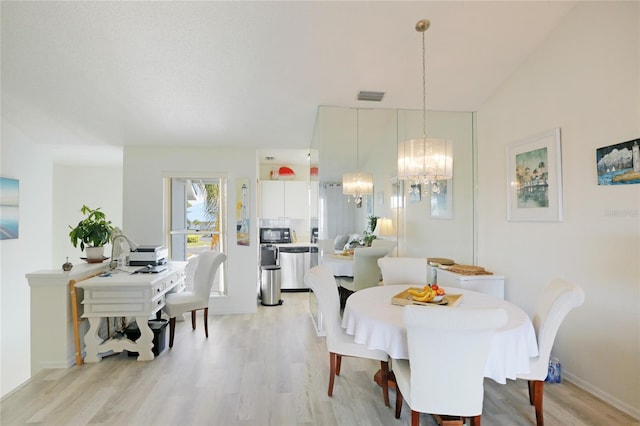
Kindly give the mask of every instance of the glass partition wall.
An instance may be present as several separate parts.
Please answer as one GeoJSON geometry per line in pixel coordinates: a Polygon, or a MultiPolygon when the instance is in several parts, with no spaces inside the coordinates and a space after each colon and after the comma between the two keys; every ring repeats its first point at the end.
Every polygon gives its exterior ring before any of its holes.
{"type": "Polygon", "coordinates": [[[318,177],[318,201],[312,200],[312,205],[317,206],[318,230],[319,243],[329,244],[338,235],[361,233],[366,229],[369,215],[391,219],[391,235],[381,235],[377,237],[397,239],[399,256],[431,257],[450,258],[461,264],[472,264],[474,259],[474,176],[473,135],[473,114],[469,112],[427,112],[427,136],[444,137],[453,140],[454,168],[453,179],[441,183],[438,192],[431,190],[430,185],[412,186],[397,179],[397,153],[399,141],[422,136],[422,110],[362,109],[338,107],[320,107],[311,148],[312,160],[317,155],[318,177]],[[342,195],[342,174],[358,170],[373,174],[374,194],[363,196],[361,207],[357,207],[353,197],[342,195]]]}

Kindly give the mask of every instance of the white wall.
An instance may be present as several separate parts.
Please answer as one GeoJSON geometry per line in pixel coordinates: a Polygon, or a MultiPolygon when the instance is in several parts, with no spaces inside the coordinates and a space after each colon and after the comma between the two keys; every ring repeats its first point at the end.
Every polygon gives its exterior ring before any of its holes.
{"type": "Polygon", "coordinates": [[[84,202],[92,207],[102,207],[108,218],[118,225],[122,224],[122,167],[94,167],[90,168],[54,165],[50,151],[43,145],[38,144],[10,123],[2,119],[1,176],[19,180],[20,202],[19,239],[0,241],[0,381],[1,395],[6,395],[31,377],[30,318],[30,290],[25,274],[39,270],[60,268],[67,256],[72,263],[79,264],[83,255],[79,248],[74,249],[68,237],[69,227],[81,218],[80,208],[84,202]]]}
{"type": "Polygon", "coordinates": [[[52,193],[51,189],[52,167],[48,151],[36,145],[24,134],[3,119],[2,123],[1,170],[0,174],[5,177],[19,180],[19,239],[0,240],[0,345],[0,389],[3,396],[30,378],[30,291],[25,274],[34,270],[50,268],[52,234],[51,217],[52,193]]]}
{"type": "Polygon", "coordinates": [[[255,149],[188,148],[156,147],[152,148],[131,146],[124,149],[124,170],[123,225],[128,235],[139,244],[164,244],[164,216],[163,177],[175,173],[198,175],[210,173],[225,173],[227,177],[227,226],[226,230],[227,248],[226,270],[227,274],[227,296],[216,298],[210,306],[210,312],[218,314],[223,313],[246,313],[257,312],[258,249],[256,216],[257,162],[255,149]],[[236,241],[236,181],[240,178],[248,178],[250,183],[249,193],[250,205],[250,246],[237,246],[236,241]]]}
{"type": "Polygon", "coordinates": [[[561,360],[564,376],[613,403],[636,417],[640,417],[640,185],[597,186],[595,161],[597,148],[640,137],[640,31],[640,2],[580,2],[539,48],[478,112],[478,264],[495,266],[506,276],[506,297],[531,313],[536,299],[545,283],[559,275],[582,286],[586,294],[586,303],[567,317],[558,334],[553,352],[561,360]],[[506,222],[506,145],[556,127],[561,127],[563,164],[564,220],[560,223],[506,222]]]}
{"type": "MultiPolygon", "coordinates": [[[[54,165],[53,172],[53,238],[52,265],[56,267],[63,264],[67,256],[71,263],[75,264],[83,261],[79,258],[86,255],[79,247],[74,248],[69,238],[70,225],[74,226],[85,217],[80,211],[83,204],[95,209],[99,207],[113,225],[122,228],[122,166],[84,167],[54,165]]],[[[110,245],[106,245],[105,250],[105,256],[110,256],[110,245]]]]}

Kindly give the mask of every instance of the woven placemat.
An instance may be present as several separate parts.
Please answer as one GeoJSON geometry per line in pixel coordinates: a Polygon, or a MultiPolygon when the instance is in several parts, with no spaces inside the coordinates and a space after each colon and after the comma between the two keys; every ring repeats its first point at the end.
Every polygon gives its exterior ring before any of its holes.
{"type": "Polygon", "coordinates": [[[454,265],[455,262],[451,259],[445,258],[427,258],[427,262],[432,265],[436,264],[438,264],[434,266],[441,265],[446,265],[444,266],[450,265],[454,265]]]}
{"type": "Polygon", "coordinates": [[[492,272],[486,271],[483,267],[471,265],[463,265],[455,264],[448,267],[448,270],[453,272],[465,275],[492,275],[492,272]]]}

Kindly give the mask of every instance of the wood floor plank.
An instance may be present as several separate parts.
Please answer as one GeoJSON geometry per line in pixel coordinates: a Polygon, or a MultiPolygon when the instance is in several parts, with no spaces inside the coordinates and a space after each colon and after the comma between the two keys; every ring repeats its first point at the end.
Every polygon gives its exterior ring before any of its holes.
{"type": "MultiPolygon", "coordinates": [[[[351,358],[343,358],[341,375],[336,378],[333,397],[327,396],[329,358],[323,337],[317,337],[308,311],[308,293],[283,293],[284,305],[272,307],[259,306],[257,314],[209,316],[209,338],[205,339],[200,316],[197,329],[192,331],[190,320],[177,323],[174,349],[167,348],[152,362],[140,362],[124,353],[108,357],[99,363],[38,372],[27,384],[0,401],[0,424],[7,426],[34,424],[45,425],[218,425],[222,426],[387,425],[409,426],[411,413],[405,403],[400,419],[395,419],[393,408],[384,406],[380,387],[373,382],[373,376],[380,366],[376,361],[351,358]]],[[[545,418],[547,426],[640,425],[640,421],[630,417],[568,382],[545,385],[545,418]]],[[[526,382],[514,381],[501,385],[486,379],[483,424],[493,426],[535,426],[535,410],[529,405],[526,382]]],[[[421,426],[435,426],[433,416],[421,415],[421,426]]],[[[391,407],[395,404],[395,390],[390,389],[391,407]]]]}

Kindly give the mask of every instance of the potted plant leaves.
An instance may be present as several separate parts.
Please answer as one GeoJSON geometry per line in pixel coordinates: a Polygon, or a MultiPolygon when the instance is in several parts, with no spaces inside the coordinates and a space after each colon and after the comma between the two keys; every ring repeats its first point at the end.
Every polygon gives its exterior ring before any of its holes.
{"type": "Polygon", "coordinates": [[[112,226],[111,221],[106,220],[105,214],[98,208],[92,209],[83,204],[81,211],[86,217],[79,222],[76,227],[68,226],[72,229],[69,234],[73,246],[76,247],[80,244],[80,248],[86,252],[87,262],[92,263],[102,262],[104,259],[104,248],[105,244],[109,243],[114,227],[112,226]]]}

